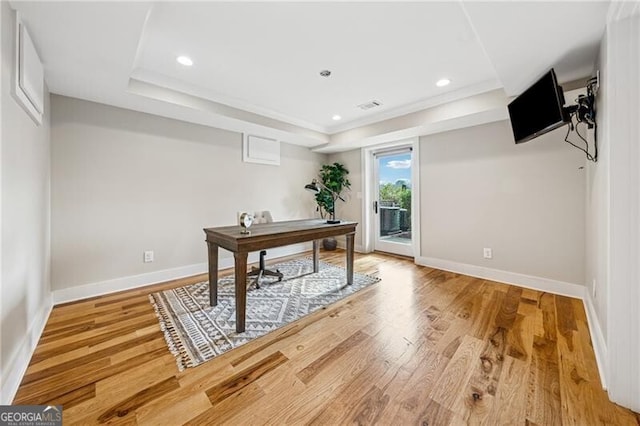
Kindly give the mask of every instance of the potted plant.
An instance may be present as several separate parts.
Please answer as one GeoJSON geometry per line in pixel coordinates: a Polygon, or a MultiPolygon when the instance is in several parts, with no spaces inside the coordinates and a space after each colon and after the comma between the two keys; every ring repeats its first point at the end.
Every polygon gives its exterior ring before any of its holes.
{"type": "MultiPolygon", "coordinates": [[[[334,164],[323,165],[320,170],[318,176],[321,183],[321,190],[315,196],[318,207],[321,218],[332,217],[335,219],[335,209],[336,203],[339,199],[345,201],[342,196],[342,192],[350,188],[350,183],[347,177],[349,172],[341,163],[332,163],[334,164]]],[[[323,239],[323,246],[325,250],[334,250],[337,246],[337,242],[334,237],[323,239]]]]}

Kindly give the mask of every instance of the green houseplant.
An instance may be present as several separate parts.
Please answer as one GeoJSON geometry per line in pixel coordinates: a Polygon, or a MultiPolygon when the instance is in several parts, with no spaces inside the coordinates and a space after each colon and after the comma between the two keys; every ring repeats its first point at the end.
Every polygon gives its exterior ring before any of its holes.
{"type": "MultiPolygon", "coordinates": [[[[351,184],[347,177],[349,171],[341,164],[336,162],[332,164],[322,165],[318,176],[320,181],[324,187],[315,196],[318,210],[322,218],[329,217],[335,217],[335,209],[337,201],[340,199],[344,200],[342,193],[350,188],[351,184]]],[[[323,240],[323,247],[327,250],[334,250],[337,246],[337,241],[333,238],[327,238],[323,240]]]]}

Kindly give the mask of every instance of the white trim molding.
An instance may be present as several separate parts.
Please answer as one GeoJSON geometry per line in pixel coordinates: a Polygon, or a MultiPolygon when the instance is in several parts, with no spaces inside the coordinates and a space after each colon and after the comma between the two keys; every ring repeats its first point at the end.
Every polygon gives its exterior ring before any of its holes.
{"type": "MultiPolygon", "coordinates": [[[[359,244],[354,244],[354,252],[361,253],[366,253],[364,250],[363,246],[359,244]]],[[[338,243],[337,247],[346,250],[346,243],[343,241],[338,241],[338,243]]]]}
{"type": "Polygon", "coordinates": [[[26,372],[30,362],[32,355],[43,332],[53,306],[50,295],[45,301],[44,305],[36,315],[29,326],[27,333],[23,337],[22,342],[18,345],[18,349],[7,363],[7,368],[0,373],[0,381],[1,385],[0,392],[0,405],[10,405],[16,394],[23,377],[26,372]]]}
{"type": "Polygon", "coordinates": [[[583,299],[587,320],[593,348],[595,353],[596,361],[603,389],[607,390],[607,382],[606,378],[607,366],[607,346],[597,314],[590,295],[588,291],[585,291],[585,296],[583,299]]]}
{"type": "Polygon", "coordinates": [[[427,257],[415,257],[415,264],[476,277],[509,284],[536,290],[580,299],[584,299],[585,287],[582,285],[545,278],[512,272],[452,261],[427,257]]]}
{"type": "Polygon", "coordinates": [[[99,282],[89,283],[84,285],[55,290],[53,292],[53,296],[54,304],[58,304],[76,301],[92,297],[104,295],[120,291],[128,290],[172,280],[200,274],[207,272],[207,263],[201,263],[175,268],[118,278],[99,282]]]}
{"type": "MultiPolygon", "coordinates": [[[[67,288],[53,291],[53,304],[59,304],[131,289],[195,275],[206,273],[208,269],[208,263],[200,263],[180,267],[156,271],[148,273],[124,277],[67,288]]],[[[311,250],[311,243],[303,243],[269,249],[269,254],[271,259],[297,254],[311,250]]],[[[234,263],[233,257],[224,257],[219,259],[219,270],[232,268],[234,263]]],[[[259,258],[257,253],[250,253],[248,259],[249,263],[257,262],[259,258]]]]}
{"type": "Polygon", "coordinates": [[[376,229],[377,216],[373,212],[373,202],[376,197],[377,184],[375,180],[377,174],[374,155],[395,148],[407,148],[411,150],[412,156],[411,173],[412,205],[411,220],[412,234],[411,253],[395,253],[402,255],[407,255],[411,257],[419,257],[421,248],[420,213],[421,204],[420,199],[420,138],[416,136],[378,145],[361,148],[361,164],[363,172],[362,222],[362,253],[375,251],[376,229]]]}

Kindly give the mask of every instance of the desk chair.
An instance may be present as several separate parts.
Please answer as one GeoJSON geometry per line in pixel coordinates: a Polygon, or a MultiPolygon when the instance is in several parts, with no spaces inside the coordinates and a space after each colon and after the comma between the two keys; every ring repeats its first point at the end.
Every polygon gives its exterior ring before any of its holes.
{"type": "MultiPolygon", "coordinates": [[[[279,282],[283,279],[283,274],[278,270],[274,271],[266,269],[265,264],[265,257],[267,253],[266,250],[260,251],[259,267],[257,268],[254,266],[251,271],[246,275],[249,277],[256,276],[255,285],[258,290],[260,287],[260,281],[264,276],[268,276],[277,277],[279,282]]],[[[267,223],[273,222],[273,219],[269,211],[259,211],[254,213],[254,224],[267,223]]]]}

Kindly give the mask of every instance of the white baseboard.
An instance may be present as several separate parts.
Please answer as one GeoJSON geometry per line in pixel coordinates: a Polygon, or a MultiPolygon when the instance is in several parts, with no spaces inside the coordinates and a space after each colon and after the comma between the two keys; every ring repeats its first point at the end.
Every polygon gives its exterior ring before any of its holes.
{"type": "Polygon", "coordinates": [[[14,398],[24,375],[27,369],[33,353],[41,336],[54,304],[50,296],[33,319],[17,350],[7,364],[7,368],[0,372],[0,381],[1,385],[0,392],[0,405],[10,405],[14,398]]]}
{"type": "MultiPolygon", "coordinates": [[[[363,246],[359,244],[354,244],[354,251],[358,253],[365,253],[363,246]]],[[[342,249],[346,249],[346,243],[343,241],[338,241],[338,243],[337,247],[342,249]]]]}
{"type": "MultiPolygon", "coordinates": [[[[64,303],[135,288],[148,285],[205,273],[208,271],[208,263],[200,263],[180,267],[120,278],[57,290],[53,291],[53,304],[64,303]]],[[[276,258],[302,253],[311,249],[311,243],[303,243],[269,249],[268,259],[272,260],[276,258]]],[[[219,270],[232,268],[234,263],[233,257],[224,257],[219,260],[219,270]]],[[[259,252],[249,253],[248,263],[257,262],[259,258],[259,252]]]]}
{"type": "Polygon", "coordinates": [[[415,257],[415,263],[420,265],[490,280],[519,286],[545,292],[582,299],[585,292],[585,287],[581,285],[523,274],[506,271],[468,264],[434,258],[424,257],[415,257]]]}
{"type": "Polygon", "coordinates": [[[202,263],[147,273],[87,284],[79,286],[55,290],[53,292],[53,299],[55,305],[59,304],[107,294],[171,280],[199,274],[203,273],[207,271],[207,263],[202,263]]]}
{"type": "Polygon", "coordinates": [[[586,291],[583,300],[587,317],[587,321],[598,368],[599,373],[603,389],[607,389],[606,373],[607,347],[603,332],[590,295],[586,291]]]}

